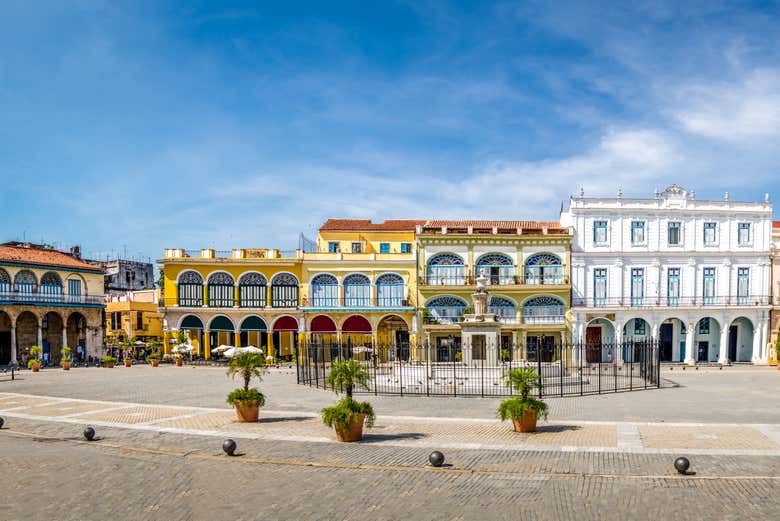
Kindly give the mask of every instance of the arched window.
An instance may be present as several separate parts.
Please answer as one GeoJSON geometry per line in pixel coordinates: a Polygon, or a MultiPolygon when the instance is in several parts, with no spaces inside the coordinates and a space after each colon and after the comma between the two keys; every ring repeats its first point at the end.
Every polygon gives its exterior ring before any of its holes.
{"type": "Polygon", "coordinates": [[[516,322],[516,305],[510,299],[499,296],[491,296],[490,302],[488,308],[489,313],[497,315],[498,321],[505,323],[512,323],[516,322]]]}
{"type": "Polygon", "coordinates": [[[58,301],[62,299],[63,288],[61,278],[54,272],[46,272],[41,278],[39,291],[47,300],[54,301],[58,301]]]}
{"type": "Polygon", "coordinates": [[[339,288],[338,281],[335,276],[328,274],[319,274],[312,278],[310,286],[310,293],[311,305],[314,307],[339,307],[339,288]]]}
{"type": "Polygon", "coordinates": [[[563,302],[556,297],[550,296],[539,296],[527,300],[523,305],[522,312],[523,322],[527,324],[560,324],[565,322],[565,306],[563,302]]]}
{"type": "Polygon", "coordinates": [[[399,275],[392,273],[388,273],[378,277],[376,281],[377,307],[400,307],[404,305],[405,298],[405,286],[403,278],[399,275]]]}
{"type": "Polygon", "coordinates": [[[33,294],[37,293],[37,280],[34,274],[28,270],[21,270],[14,276],[14,284],[15,290],[19,295],[19,300],[34,300],[33,294]]]}
{"type": "Polygon", "coordinates": [[[426,279],[428,285],[464,285],[466,272],[463,259],[458,255],[450,253],[441,253],[433,256],[427,263],[427,275],[426,279]]]}
{"type": "Polygon", "coordinates": [[[234,280],[232,276],[223,272],[218,272],[210,275],[208,279],[208,303],[209,307],[232,307],[234,304],[234,280]]]}
{"type": "Polygon", "coordinates": [[[241,276],[239,280],[239,305],[242,307],[266,307],[267,284],[267,280],[262,274],[255,272],[251,272],[241,276]]]}
{"type": "Polygon", "coordinates": [[[430,300],[425,304],[428,311],[429,319],[435,323],[448,324],[457,323],[464,311],[468,306],[466,302],[460,298],[448,296],[441,296],[430,300]]]}
{"type": "Polygon", "coordinates": [[[564,281],[564,276],[562,262],[559,256],[549,253],[539,253],[531,256],[525,261],[525,272],[524,276],[526,284],[562,284],[564,281]]]}
{"type": "Polygon", "coordinates": [[[7,293],[11,291],[11,279],[8,273],[4,269],[0,268],[0,293],[7,293]]]}
{"type": "Polygon", "coordinates": [[[479,257],[476,263],[476,270],[475,274],[478,276],[483,275],[489,278],[491,285],[506,284],[514,284],[514,262],[508,255],[500,253],[489,253],[479,257]]]}
{"type": "Polygon", "coordinates": [[[299,284],[296,277],[288,273],[279,273],[274,276],[271,281],[272,293],[272,307],[277,308],[293,308],[298,306],[298,300],[299,284]]]}
{"type": "Polygon", "coordinates": [[[186,271],[180,275],[178,283],[178,306],[199,307],[203,305],[203,279],[201,275],[194,271],[186,271]]]}
{"type": "Polygon", "coordinates": [[[352,274],[345,277],[343,281],[344,293],[345,307],[369,307],[371,300],[371,286],[370,279],[366,276],[362,274],[352,274]]]}

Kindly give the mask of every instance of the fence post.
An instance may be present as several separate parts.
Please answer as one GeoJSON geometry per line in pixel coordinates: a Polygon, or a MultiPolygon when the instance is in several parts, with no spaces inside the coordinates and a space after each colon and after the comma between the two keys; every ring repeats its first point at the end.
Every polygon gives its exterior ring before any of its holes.
{"type": "Polygon", "coordinates": [[[449,357],[451,361],[453,370],[453,396],[457,396],[457,392],[456,369],[454,355],[453,350],[453,346],[450,342],[449,349],[450,355],[449,357]]]}
{"type": "Polygon", "coordinates": [[[399,375],[400,389],[400,395],[403,396],[403,369],[401,366],[401,362],[396,349],[396,361],[398,368],[399,375]]]}
{"type": "Polygon", "coordinates": [[[559,352],[560,362],[560,397],[564,396],[563,388],[564,376],[563,377],[564,371],[564,345],[561,341],[559,352]]]}
{"type": "Polygon", "coordinates": [[[543,395],[543,379],[541,363],[541,346],[537,338],[536,348],[537,368],[537,372],[539,376],[540,380],[540,385],[538,389],[539,393],[539,398],[541,399],[543,395]]]}
{"type": "MultiPolygon", "coordinates": [[[[602,352],[599,353],[598,372],[598,394],[601,394],[601,383],[602,365],[603,353],[603,349],[602,347],[602,352]]],[[[613,343],[613,349],[616,345],[616,343],[613,343]]]]}
{"type": "Polygon", "coordinates": [[[428,341],[426,341],[427,364],[428,364],[425,372],[426,382],[426,396],[430,396],[430,381],[433,376],[433,369],[432,362],[431,358],[430,345],[428,341]]]}
{"type": "Polygon", "coordinates": [[[584,395],[583,359],[583,356],[587,356],[586,349],[583,349],[583,345],[580,339],[575,348],[579,350],[578,356],[579,366],[580,393],[580,397],[584,395]]]}
{"type": "Polygon", "coordinates": [[[659,388],[661,387],[660,376],[660,369],[661,365],[660,358],[660,340],[658,343],[654,342],[653,351],[655,357],[654,359],[656,367],[655,380],[656,378],[656,387],[659,388]]]}
{"type": "Polygon", "coordinates": [[[319,377],[318,356],[318,350],[315,346],[314,353],[314,358],[315,380],[315,385],[318,389],[319,387],[319,377]]]}
{"type": "MultiPolygon", "coordinates": [[[[485,398],[484,397],[484,366],[485,358],[482,358],[481,361],[481,397],[485,398]]],[[[485,355],[486,357],[486,352],[485,355]]]]}

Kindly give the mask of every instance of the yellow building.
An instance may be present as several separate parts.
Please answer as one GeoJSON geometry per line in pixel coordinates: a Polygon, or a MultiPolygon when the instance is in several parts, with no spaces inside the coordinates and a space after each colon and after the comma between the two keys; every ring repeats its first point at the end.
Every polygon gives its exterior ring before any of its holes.
{"type": "Polygon", "coordinates": [[[274,358],[290,359],[298,340],[298,334],[304,330],[303,316],[299,309],[300,285],[303,254],[301,250],[285,251],[270,249],[235,249],[230,251],[166,249],[163,259],[159,261],[164,277],[163,295],[159,308],[163,322],[165,352],[169,353],[178,336],[182,333],[195,348],[195,354],[208,359],[211,355],[211,349],[221,345],[262,347],[274,358]]]}
{"type": "Polygon", "coordinates": [[[381,349],[392,348],[396,356],[404,359],[410,357],[409,346],[416,332],[416,264],[415,227],[423,221],[411,220],[389,220],[376,224],[368,220],[329,219],[318,231],[316,252],[304,252],[301,310],[304,314],[307,333],[314,344],[339,343],[353,347],[373,345],[381,349]]]}
{"type": "Polygon", "coordinates": [[[30,345],[41,345],[43,361],[52,364],[60,363],[62,346],[71,347],[75,358],[101,355],[103,331],[102,316],[104,306],[104,270],[82,261],[76,247],[69,253],[30,243],[7,243],[0,246],[0,366],[12,363],[24,363],[28,356],[30,345]]]}
{"type": "Polygon", "coordinates": [[[501,358],[526,359],[528,351],[535,352],[537,347],[548,348],[566,341],[570,327],[570,295],[569,268],[572,236],[569,230],[554,222],[516,221],[432,220],[417,227],[418,269],[418,289],[423,338],[430,349],[426,355],[437,361],[453,361],[461,350],[461,327],[464,315],[471,312],[472,296],[476,289],[476,278],[482,274],[488,279],[490,298],[488,311],[496,316],[501,324],[500,345],[501,358]]]}
{"type": "Polygon", "coordinates": [[[106,321],[105,326],[106,336],[116,339],[129,339],[134,337],[141,341],[155,340],[163,341],[162,317],[158,309],[158,290],[141,290],[128,292],[124,295],[111,297],[106,303],[106,321]]]}

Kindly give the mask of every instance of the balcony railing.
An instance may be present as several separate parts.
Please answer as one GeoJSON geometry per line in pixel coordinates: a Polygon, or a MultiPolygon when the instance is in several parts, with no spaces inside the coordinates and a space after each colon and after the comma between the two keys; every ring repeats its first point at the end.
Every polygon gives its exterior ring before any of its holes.
{"type": "Polygon", "coordinates": [[[527,306],[522,308],[522,319],[524,324],[563,324],[565,321],[565,306],[527,306]]]}
{"type": "Polygon", "coordinates": [[[395,297],[348,297],[344,298],[340,297],[322,296],[324,297],[304,298],[303,297],[301,307],[306,308],[328,308],[337,309],[342,308],[346,309],[365,308],[405,308],[410,307],[409,300],[395,297]]]}
{"type": "Polygon", "coordinates": [[[65,305],[105,305],[105,295],[71,295],[67,294],[35,293],[7,291],[5,292],[0,292],[0,302],[14,304],[42,304],[65,305]]]}
{"type": "Polygon", "coordinates": [[[771,296],[720,296],[712,297],[708,296],[688,297],[674,297],[664,296],[662,297],[626,297],[622,298],[616,297],[604,298],[600,297],[592,298],[573,298],[572,307],[606,308],[615,307],[648,308],[669,307],[716,307],[739,306],[745,307],[752,306],[766,306],[771,304],[771,296]]]}
{"type": "MultiPolygon", "coordinates": [[[[559,270],[547,267],[543,270],[538,267],[517,268],[513,267],[506,267],[490,273],[484,273],[492,285],[560,285],[569,284],[569,279],[565,274],[562,266],[559,270]]],[[[480,272],[470,270],[465,266],[430,266],[418,275],[418,284],[422,286],[476,286],[476,280],[480,272]]]]}

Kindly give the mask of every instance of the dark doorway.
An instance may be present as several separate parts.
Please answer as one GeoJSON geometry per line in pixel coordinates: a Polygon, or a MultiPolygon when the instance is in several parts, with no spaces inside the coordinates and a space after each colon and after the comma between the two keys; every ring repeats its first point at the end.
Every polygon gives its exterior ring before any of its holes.
{"type": "Polygon", "coordinates": [[[602,360],[602,328],[599,326],[589,326],[586,330],[586,361],[589,363],[600,363],[602,360]]]}
{"type": "Polygon", "coordinates": [[[707,362],[708,358],[709,342],[707,341],[699,341],[698,344],[697,362],[707,362]]]}
{"type": "Polygon", "coordinates": [[[552,362],[555,354],[555,338],[551,336],[527,336],[527,357],[529,361],[535,362],[539,361],[544,362],[552,362]]]}
{"type": "Polygon", "coordinates": [[[737,361],[737,350],[738,330],[738,326],[732,325],[729,330],[729,360],[733,362],[737,361]]]}
{"type": "Polygon", "coordinates": [[[11,331],[2,331],[0,334],[0,365],[9,365],[11,358],[11,331]]]}
{"type": "Polygon", "coordinates": [[[461,341],[460,337],[439,337],[437,340],[437,361],[442,362],[452,362],[456,361],[456,354],[461,351],[461,341]]]}
{"type": "Polygon", "coordinates": [[[660,361],[664,362],[668,362],[672,361],[673,343],[673,334],[674,326],[670,323],[665,323],[660,325],[660,361]]]}

